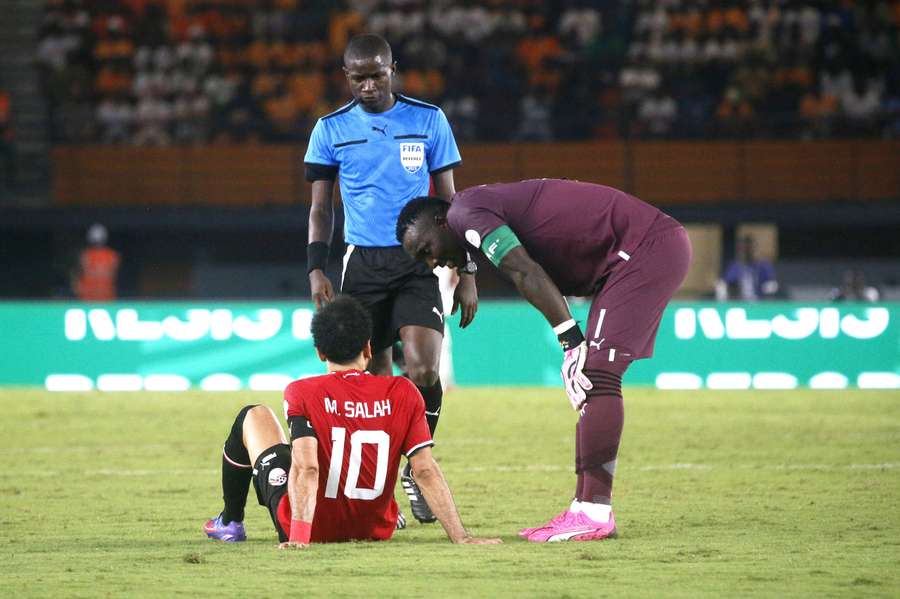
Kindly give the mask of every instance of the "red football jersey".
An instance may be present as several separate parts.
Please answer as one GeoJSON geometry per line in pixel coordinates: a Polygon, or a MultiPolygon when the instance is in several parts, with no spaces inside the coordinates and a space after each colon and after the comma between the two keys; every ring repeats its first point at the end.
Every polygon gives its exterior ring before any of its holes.
{"type": "Polygon", "coordinates": [[[393,495],[401,454],[409,455],[420,448],[433,445],[424,412],[424,402],[418,390],[408,379],[392,376],[378,376],[357,369],[294,381],[284,391],[286,417],[302,416],[310,422],[318,441],[319,484],[311,537],[311,542],[330,542],[354,540],[385,540],[391,537],[395,529],[398,511],[393,495]]]}

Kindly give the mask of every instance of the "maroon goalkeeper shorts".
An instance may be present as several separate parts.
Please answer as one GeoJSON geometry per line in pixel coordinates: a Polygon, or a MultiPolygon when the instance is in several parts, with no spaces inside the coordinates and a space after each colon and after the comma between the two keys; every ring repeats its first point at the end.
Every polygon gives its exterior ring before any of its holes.
{"type": "Polygon", "coordinates": [[[686,230],[674,219],[663,214],[651,227],[644,239],[631,255],[612,271],[603,287],[592,301],[585,333],[589,348],[585,366],[586,370],[609,369],[614,362],[627,362],[652,356],[655,338],[664,309],[685,278],[691,261],[692,249],[686,230]]]}

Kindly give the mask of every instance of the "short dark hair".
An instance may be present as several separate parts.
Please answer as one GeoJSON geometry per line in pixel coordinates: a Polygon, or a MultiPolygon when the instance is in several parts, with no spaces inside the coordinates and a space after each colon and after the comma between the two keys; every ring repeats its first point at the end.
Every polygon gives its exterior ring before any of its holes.
{"type": "Polygon", "coordinates": [[[407,231],[417,220],[423,213],[431,215],[440,212],[445,212],[449,207],[449,203],[439,197],[431,196],[421,196],[413,199],[404,206],[399,215],[396,226],[396,236],[398,241],[402,244],[405,235],[407,231]]]}
{"type": "Polygon", "coordinates": [[[313,316],[311,329],[315,347],[323,354],[328,361],[338,364],[346,364],[352,361],[360,354],[371,337],[372,323],[369,312],[360,302],[349,296],[341,295],[323,306],[313,316]]]}
{"type": "Polygon", "coordinates": [[[362,34],[352,38],[346,47],[343,56],[343,60],[345,65],[349,62],[355,60],[362,60],[374,58],[380,56],[386,59],[388,63],[392,62],[392,51],[390,45],[383,37],[373,34],[362,34]]]}

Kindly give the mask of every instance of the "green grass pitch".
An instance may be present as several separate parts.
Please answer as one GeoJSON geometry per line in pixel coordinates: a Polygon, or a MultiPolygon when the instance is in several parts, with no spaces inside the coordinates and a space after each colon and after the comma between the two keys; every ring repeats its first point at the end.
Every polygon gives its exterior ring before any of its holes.
{"type": "Polygon", "coordinates": [[[535,545],[516,538],[516,529],[544,521],[565,506],[573,489],[572,456],[575,416],[560,390],[484,388],[455,390],[446,397],[436,451],[470,532],[504,538],[503,546],[453,547],[438,525],[412,525],[389,542],[321,545],[297,552],[279,552],[267,513],[253,502],[247,509],[247,543],[231,545],[206,540],[200,525],[220,509],[219,464],[221,445],[239,406],[263,401],[282,413],[278,394],[59,394],[22,390],[0,392],[0,594],[5,597],[378,597],[385,596],[698,597],[895,597],[900,596],[900,395],[896,392],[665,392],[626,388],[626,420],[614,501],[621,538],[599,542],[535,545]]]}

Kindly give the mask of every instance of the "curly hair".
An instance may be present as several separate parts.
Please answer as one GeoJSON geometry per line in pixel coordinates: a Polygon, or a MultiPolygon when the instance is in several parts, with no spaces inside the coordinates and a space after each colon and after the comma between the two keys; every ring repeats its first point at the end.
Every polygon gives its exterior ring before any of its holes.
{"type": "Polygon", "coordinates": [[[346,364],[351,362],[360,354],[371,337],[372,324],[369,312],[360,302],[349,296],[339,296],[332,301],[326,304],[317,311],[312,320],[311,329],[315,347],[331,362],[338,364],[346,364]]]}
{"type": "Polygon", "coordinates": [[[405,235],[407,231],[417,220],[422,213],[434,214],[440,211],[446,212],[450,204],[441,198],[433,196],[420,196],[409,201],[404,207],[399,214],[396,226],[396,236],[398,241],[402,244],[405,235]]]}

